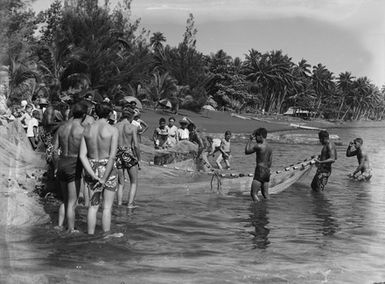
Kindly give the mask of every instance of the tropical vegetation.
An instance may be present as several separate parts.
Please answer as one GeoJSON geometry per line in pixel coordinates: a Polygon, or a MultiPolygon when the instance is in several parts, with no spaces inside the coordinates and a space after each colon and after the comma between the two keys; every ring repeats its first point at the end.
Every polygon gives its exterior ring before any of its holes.
{"type": "Polygon", "coordinates": [[[252,48],[246,54],[244,59],[233,58],[223,50],[207,55],[197,50],[195,19],[191,13],[187,19],[185,31],[178,46],[169,46],[162,31],[151,32],[140,28],[140,20],[131,18],[131,0],[124,0],[113,9],[106,0],[103,6],[95,0],[83,0],[63,2],[55,0],[48,10],[35,14],[23,0],[5,0],[0,11],[1,36],[3,40],[0,44],[0,65],[6,66],[9,75],[8,102],[13,104],[25,99],[32,101],[38,97],[47,97],[53,104],[69,98],[75,100],[91,90],[101,98],[107,97],[115,104],[125,96],[135,96],[155,108],[161,100],[169,100],[177,112],[180,107],[199,111],[207,103],[218,109],[229,110],[236,112],[261,112],[282,114],[289,108],[306,110],[315,115],[330,119],[383,119],[385,107],[385,87],[378,88],[366,77],[357,78],[348,71],[336,75],[321,63],[312,66],[304,59],[296,63],[289,55],[278,49],[263,53],[252,48]]]}

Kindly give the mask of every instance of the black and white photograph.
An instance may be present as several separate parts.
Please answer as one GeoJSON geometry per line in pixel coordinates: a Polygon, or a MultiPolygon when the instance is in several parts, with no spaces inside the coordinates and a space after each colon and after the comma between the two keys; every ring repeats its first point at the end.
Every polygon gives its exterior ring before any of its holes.
{"type": "Polygon", "coordinates": [[[385,62],[385,0],[32,0],[0,0],[0,284],[36,284],[109,283],[123,284],[194,283],[338,283],[376,284],[385,283],[385,62]]]}

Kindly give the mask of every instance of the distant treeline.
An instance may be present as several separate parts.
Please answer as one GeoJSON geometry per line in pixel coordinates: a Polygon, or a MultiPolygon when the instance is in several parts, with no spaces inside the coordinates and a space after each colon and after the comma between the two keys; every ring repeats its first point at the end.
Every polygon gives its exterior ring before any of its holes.
{"type": "Polygon", "coordinates": [[[23,99],[32,100],[37,97],[47,97],[52,102],[73,100],[90,90],[99,98],[109,97],[115,104],[125,95],[137,96],[143,103],[154,106],[162,99],[169,99],[176,111],[180,107],[198,111],[207,103],[218,109],[254,112],[283,113],[290,107],[309,111],[315,115],[331,119],[383,119],[385,106],[385,88],[379,89],[366,77],[355,78],[349,71],[335,75],[321,63],[313,67],[304,59],[297,63],[279,49],[263,53],[253,49],[248,51],[244,60],[233,58],[221,50],[209,55],[203,54],[196,49],[196,28],[192,13],[186,21],[186,29],[178,46],[165,45],[166,39],[162,32],[153,32],[139,29],[140,20],[131,18],[131,1],[126,0],[113,9],[107,4],[101,6],[94,0],[80,0],[61,3],[57,0],[46,10],[37,14],[30,10],[22,0],[7,0],[0,10],[1,36],[3,40],[0,44],[2,65],[9,73],[8,100],[9,104],[18,103],[23,99]]]}

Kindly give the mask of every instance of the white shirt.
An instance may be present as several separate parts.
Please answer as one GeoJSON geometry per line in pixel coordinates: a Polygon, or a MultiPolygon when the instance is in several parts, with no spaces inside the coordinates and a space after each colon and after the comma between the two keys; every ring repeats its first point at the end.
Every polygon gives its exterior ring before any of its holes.
{"type": "Polygon", "coordinates": [[[30,119],[28,123],[27,132],[27,137],[34,137],[33,127],[34,129],[34,127],[38,127],[39,123],[37,119],[33,117],[33,118],[30,119]]]}
{"type": "Polygon", "coordinates": [[[140,121],[134,120],[132,120],[131,124],[135,126],[136,126],[138,131],[141,131],[142,129],[140,121]]]}
{"type": "Polygon", "coordinates": [[[219,147],[220,147],[221,143],[221,139],[217,138],[214,138],[213,141],[212,145],[214,148],[219,147]]]}
{"type": "Polygon", "coordinates": [[[178,134],[178,128],[174,125],[171,127],[169,127],[168,125],[166,126],[168,130],[169,136],[176,138],[175,136],[178,134]]]}
{"type": "Polygon", "coordinates": [[[29,113],[25,112],[27,113],[24,113],[20,118],[20,122],[21,120],[22,126],[23,128],[27,128],[28,126],[29,121],[32,119],[32,118],[29,113]]]}
{"type": "Polygon", "coordinates": [[[189,131],[186,127],[186,129],[179,128],[178,131],[179,140],[188,140],[189,138],[189,131]]]}

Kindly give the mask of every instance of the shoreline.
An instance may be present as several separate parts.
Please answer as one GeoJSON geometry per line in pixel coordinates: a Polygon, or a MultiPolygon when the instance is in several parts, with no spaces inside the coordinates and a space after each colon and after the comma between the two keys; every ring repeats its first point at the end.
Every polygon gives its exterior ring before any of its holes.
{"type": "MultiPolygon", "coordinates": [[[[141,119],[145,121],[149,126],[148,131],[143,135],[151,139],[154,131],[158,124],[159,118],[164,117],[167,121],[169,117],[174,117],[176,120],[175,126],[179,127],[179,120],[186,116],[192,120],[203,133],[223,133],[228,129],[234,134],[241,135],[251,133],[255,128],[263,127],[267,129],[269,133],[284,132],[286,131],[305,130],[290,126],[290,124],[299,124],[303,126],[318,128],[328,130],[345,128],[378,128],[385,127],[385,121],[360,121],[338,122],[333,122],[321,119],[308,120],[304,120],[300,118],[280,115],[262,115],[256,116],[252,114],[234,114],[229,112],[213,111],[204,111],[197,113],[183,109],[176,115],[166,111],[156,111],[146,108],[142,110],[141,119]]],[[[319,131],[315,129],[308,131],[319,131]]]]}

